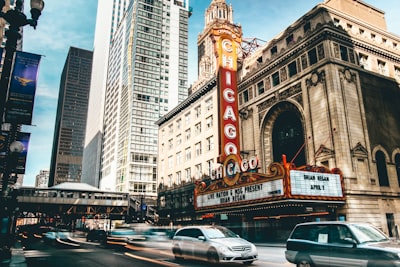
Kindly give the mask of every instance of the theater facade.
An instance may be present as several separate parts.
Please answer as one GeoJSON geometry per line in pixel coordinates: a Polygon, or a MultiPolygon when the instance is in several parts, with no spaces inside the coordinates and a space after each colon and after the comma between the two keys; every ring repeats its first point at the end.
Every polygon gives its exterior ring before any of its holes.
{"type": "Polygon", "coordinates": [[[369,222],[380,228],[390,236],[395,236],[395,229],[400,219],[400,122],[397,117],[400,112],[400,38],[387,31],[383,11],[362,1],[344,0],[330,0],[317,5],[278,35],[249,55],[242,48],[242,27],[233,23],[232,8],[222,0],[213,0],[206,12],[206,26],[198,38],[199,56],[199,80],[192,86],[190,97],[159,120],[158,204],[159,224],[176,225],[214,223],[225,225],[248,239],[258,241],[285,240],[293,226],[299,222],[325,220],[340,220],[369,222]]]}

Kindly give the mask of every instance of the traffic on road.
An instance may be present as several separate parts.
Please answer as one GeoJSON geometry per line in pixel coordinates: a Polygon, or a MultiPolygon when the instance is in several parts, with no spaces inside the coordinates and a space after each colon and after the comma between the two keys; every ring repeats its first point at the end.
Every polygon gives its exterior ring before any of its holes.
{"type": "MultiPolygon", "coordinates": [[[[104,237],[102,231],[96,231],[82,232],[78,231],[70,232],[58,229],[49,229],[38,234],[26,231],[20,234],[20,241],[23,248],[27,267],[58,267],[117,266],[135,266],[139,267],[166,266],[178,266],[188,267],[229,265],[234,266],[241,266],[245,265],[273,267],[296,266],[285,259],[285,244],[253,244],[239,237],[228,229],[219,227],[207,227],[207,231],[194,239],[181,235],[175,243],[183,244],[183,238],[187,248],[198,248],[198,253],[180,255],[180,257],[176,257],[173,250],[175,231],[170,229],[159,227],[147,227],[143,229],[132,229],[122,228],[111,231],[104,237]],[[195,257],[202,254],[200,249],[206,248],[210,251],[210,244],[218,255],[226,255],[219,258],[195,257]],[[230,261],[227,255],[237,255],[234,260],[230,261]],[[239,250],[244,248],[244,251],[238,253],[228,252],[232,250],[239,250]],[[207,245],[191,244],[196,240],[207,245]],[[246,250],[247,246],[251,250],[246,250]]],[[[204,229],[200,227],[195,229],[204,229]]]]}

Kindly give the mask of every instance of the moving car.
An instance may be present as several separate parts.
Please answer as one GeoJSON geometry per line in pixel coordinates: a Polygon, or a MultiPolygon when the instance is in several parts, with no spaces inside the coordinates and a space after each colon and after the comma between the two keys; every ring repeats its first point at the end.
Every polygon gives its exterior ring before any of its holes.
{"type": "Polygon", "coordinates": [[[370,224],[333,221],[334,222],[322,222],[302,223],[295,226],[290,235],[286,245],[285,257],[290,262],[295,264],[299,267],[318,267],[322,266],[337,267],[367,266],[370,267],[391,267],[400,266],[400,247],[399,243],[389,239],[385,234],[370,224]]]}
{"type": "Polygon", "coordinates": [[[210,226],[189,226],[178,229],[175,234],[172,241],[172,251],[176,259],[192,258],[206,260],[213,263],[224,262],[241,262],[249,265],[258,259],[258,253],[255,245],[241,238],[230,230],[221,226],[210,226]]]}
{"type": "Polygon", "coordinates": [[[119,245],[124,246],[131,242],[143,239],[144,238],[135,231],[135,230],[127,228],[118,228],[113,230],[108,234],[107,239],[107,241],[106,239],[108,245],[119,245]]]}
{"type": "Polygon", "coordinates": [[[91,242],[96,241],[101,243],[105,243],[107,240],[107,235],[105,231],[100,229],[93,229],[89,231],[86,237],[86,239],[88,242],[93,241],[91,242]]]}

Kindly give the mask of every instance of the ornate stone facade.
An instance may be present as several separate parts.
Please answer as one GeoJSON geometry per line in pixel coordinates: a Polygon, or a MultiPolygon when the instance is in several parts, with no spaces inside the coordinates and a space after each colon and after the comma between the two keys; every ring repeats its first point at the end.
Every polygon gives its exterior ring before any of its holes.
{"type": "Polygon", "coordinates": [[[241,117],[242,141],[242,149],[254,152],[260,159],[263,171],[273,162],[278,161],[282,154],[286,154],[289,161],[298,165],[307,164],[324,166],[328,168],[340,168],[343,173],[345,184],[346,204],[336,212],[336,219],[369,222],[381,228],[392,237],[395,233],[395,224],[400,223],[400,121],[398,117],[400,110],[399,70],[400,66],[400,38],[387,32],[383,12],[361,1],[341,0],[343,1],[327,1],[313,9],[287,28],[283,33],[268,43],[243,62],[239,80],[239,109],[248,116],[241,117]]]}

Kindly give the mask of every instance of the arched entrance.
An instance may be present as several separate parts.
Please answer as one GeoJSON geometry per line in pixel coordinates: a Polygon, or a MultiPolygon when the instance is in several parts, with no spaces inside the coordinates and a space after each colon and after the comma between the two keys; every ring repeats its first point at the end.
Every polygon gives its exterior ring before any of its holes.
{"type": "Polygon", "coordinates": [[[306,140],[301,115],[296,106],[288,102],[283,102],[270,110],[265,118],[265,125],[263,131],[264,149],[263,147],[264,157],[267,162],[282,162],[282,154],[285,154],[288,162],[292,161],[297,166],[301,166],[307,164],[305,147],[303,147],[306,140]]]}
{"type": "Polygon", "coordinates": [[[273,150],[273,159],[277,162],[281,161],[282,154],[286,154],[288,162],[292,161],[297,166],[305,165],[306,161],[304,148],[302,148],[305,141],[303,127],[298,115],[293,111],[289,110],[281,113],[277,118],[273,126],[272,136],[273,150]],[[299,153],[299,148],[301,150],[299,153]]]}

